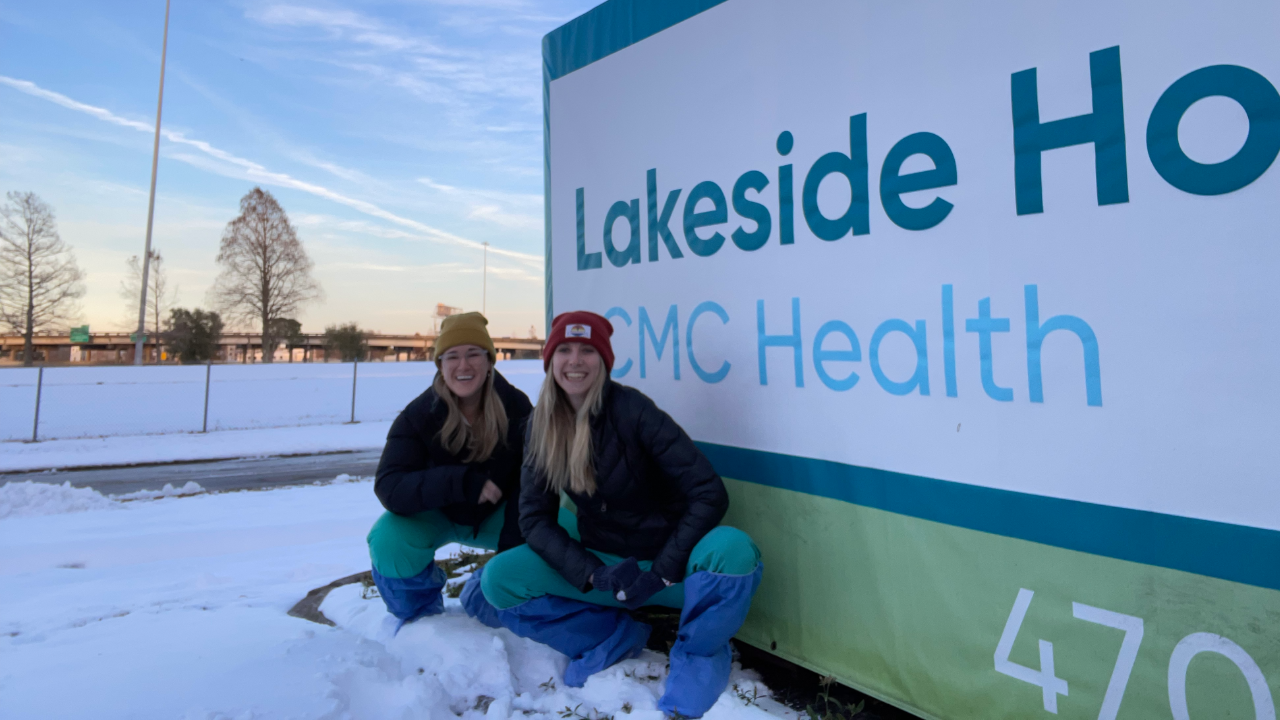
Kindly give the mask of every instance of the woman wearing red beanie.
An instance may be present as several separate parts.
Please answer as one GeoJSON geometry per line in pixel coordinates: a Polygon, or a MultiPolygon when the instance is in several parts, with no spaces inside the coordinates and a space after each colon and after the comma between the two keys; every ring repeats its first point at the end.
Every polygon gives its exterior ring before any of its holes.
{"type": "Polygon", "coordinates": [[[521,481],[520,526],[528,544],[497,555],[485,567],[478,583],[468,583],[462,603],[474,617],[552,646],[572,658],[563,678],[567,685],[583,686],[588,676],[642,651],[651,629],[624,611],[650,604],[682,609],[678,639],[670,653],[670,673],[658,708],[669,714],[698,718],[712,706],[727,686],[731,662],[729,640],[742,624],[763,571],[759,551],[745,532],[718,524],[727,510],[728,498],[721,478],[679,425],[640,391],[612,381],[611,324],[604,318],[591,312],[570,312],[555,318],[542,355],[547,373],[531,421],[521,481]],[[559,509],[562,491],[577,505],[577,516],[559,509]]]}

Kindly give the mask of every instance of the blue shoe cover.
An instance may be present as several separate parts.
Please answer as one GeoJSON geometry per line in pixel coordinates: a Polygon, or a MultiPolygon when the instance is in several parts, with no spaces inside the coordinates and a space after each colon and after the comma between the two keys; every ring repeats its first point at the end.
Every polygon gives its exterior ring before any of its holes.
{"type": "Polygon", "coordinates": [[[677,714],[689,718],[699,718],[712,707],[727,686],[731,669],[732,653],[729,641],[745,621],[752,598],[761,580],[763,567],[762,563],[749,575],[725,575],[703,571],[687,576],[684,582],[685,599],[677,640],[669,653],[670,669],[664,694],[657,707],[669,716],[677,714]]]}
{"type": "Polygon", "coordinates": [[[502,626],[498,610],[485,598],[481,589],[481,579],[484,568],[482,567],[474,571],[464,586],[460,598],[463,608],[469,616],[492,628],[498,628],[502,626]]]}
{"type": "Polygon", "coordinates": [[[571,658],[562,680],[569,687],[582,687],[589,676],[635,654],[644,647],[651,630],[649,625],[632,619],[625,611],[550,595],[546,595],[496,613],[502,625],[517,635],[545,644],[571,658]]]}
{"type": "Polygon", "coordinates": [[[627,622],[619,624],[614,633],[603,642],[579,656],[572,658],[564,673],[564,684],[570,687],[583,687],[590,676],[613,665],[622,660],[636,657],[644,648],[652,629],[649,625],[632,620],[625,615],[627,622]]]}
{"type": "Polygon", "coordinates": [[[396,629],[397,634],[405,624],[424,616],[439,614],[445,610],[441,592],[447,580],[446,573],[432,561],[420,574],[409,578],[389,578],[381,575],[375,568],[372,572],[373,579],[389,612],[400,620],[396,629]]]}

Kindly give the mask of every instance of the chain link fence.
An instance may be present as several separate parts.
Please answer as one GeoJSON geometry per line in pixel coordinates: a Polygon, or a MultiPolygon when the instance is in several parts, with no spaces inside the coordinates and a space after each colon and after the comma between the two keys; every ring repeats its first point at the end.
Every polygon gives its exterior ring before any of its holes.
{"type": "MultiPolygon", "coordinates": [[[[196,432],[391,420],[435,379],[435,364],[430,362],[365,363],[221,364],[204,365],[8,368],[0,370],[0,441],[37,441],[53,439],[196,432]]],[[[499,361],[499,371],[534,399],[543,374],[540,360],[499,361]]]]}

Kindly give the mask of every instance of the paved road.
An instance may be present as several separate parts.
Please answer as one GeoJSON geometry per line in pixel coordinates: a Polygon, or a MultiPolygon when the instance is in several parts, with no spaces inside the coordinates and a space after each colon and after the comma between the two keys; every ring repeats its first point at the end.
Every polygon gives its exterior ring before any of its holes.
{"type": "Polygon", "coordinates": [[[375,474],[380,455],[379,450],[317,455],[259,458],[48,472],[0,474],[0,485],[27,480],[50,483],[70,482],[74,487],[91,487],[104,494],[121,494],[144,490],[160,490],[167,483],[179,488],[192,479],[208,491],[259,489],[291,485],[310,484],[318,480],[330,480],[343,473],[353,476],[371,476],[375,474]]]}

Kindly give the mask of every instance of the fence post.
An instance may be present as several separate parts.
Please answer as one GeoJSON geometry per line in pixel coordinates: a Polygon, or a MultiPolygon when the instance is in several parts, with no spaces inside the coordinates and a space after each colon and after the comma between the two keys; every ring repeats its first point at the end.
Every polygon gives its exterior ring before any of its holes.
{"type": "Polygon", "coordinates": [[[211,361],[207,363],[206,370],[206,386],[204,398],[204,404],[202,428],[202,433],[207,433],[207,422],[209,398],[210,389],[211,361]]]}
{"type": "Polygon", "coordinates": [[[38,428],[42,389],[42,382],[44,366],[42,364],[38,371],[37,391],[33,426],[32,443],[38,442],[38,428]]]}
{"type": "Polygon", "coordinates": [[[355,418],[356,392],[358,368],[358,358],[353,361],[353,379],[352,392],[351,415],[350,424],[354,424],[356,422],[355,418]]]}

